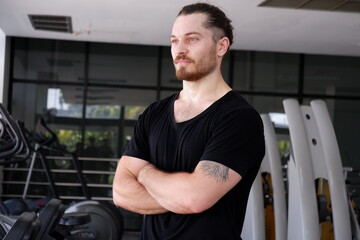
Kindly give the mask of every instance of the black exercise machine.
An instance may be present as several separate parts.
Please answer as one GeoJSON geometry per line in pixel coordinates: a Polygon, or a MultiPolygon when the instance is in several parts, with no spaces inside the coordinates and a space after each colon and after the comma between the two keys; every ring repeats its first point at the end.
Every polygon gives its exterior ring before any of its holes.
{"type": "MultiPolygon", "coordinates": [[[[36,236],[35,240],[69,239],[90,239],[113,240],[121,239],[123,231],[123,219],[118,209],[113,205],[109,203],[101,203],[97,201],[92,201],[84,176],[76,155],[51,144],[57,141],[56,136],[41,118],[40,123],[47,131],[51,137],[45,138],[33,135],[33,140],[37,138],[38,140],[29,145],[29,132],[26,132],[19,122],[15,122],[8,113],[4,107],[0,104],[0,147],[2,151],[0,153],[0,164],[4,165],[28,160],[32,152],[29,170],[24,191],[23,198],[25,198],[27,193],[34,164],[36,159],[40,159],[50,186],[53,199],[41,210],[37,219],[40,221],[40,227],[34,228],[30,233],[36,236]],[[66,209],[58,198],[55,183],[52,177],[50,168],[43,152],[44,149],[60,152],[71,156],[73,161],[74,166],[84,194],[87,200],[75,203],[66,209]],[[19,153],[24,156],[19,158],[19,153]],[[41,224],[46,223],[46,227],[41,224]],[[55,237],[51,235],[55,233],[55,237]]],[[[29,227],[25,227],[25,224],[16,224],[17,221],[24,222],[30,218],[29,214],[21,213],[20,217],[16,220],[5,215],[11,212],[7,208],[6,204],[0,203],[0,210],[3,215],[0,215],[0,236],[14,232],[22,232],[27,234],[29,227]],[[19,225],[23,227],[14,227],[19,225]]],[[[31,239],[22,237],[16,238],[12,238],[13,240],[20,239],[31,239]]],[[[19,198],[15,201],[22,201],[19,198]]],[[[7,239],[6,236],[0,239],[7,239]]]]}
{"type": "Polygon", "coordinates": [[[79,212],[84,213],[88,213],[91,217],[91,222],[80,225],[76,225],[73,227],[71,232],[72,238],[68,239],[93,239],[110,240],[121,239],[123,232],[123,219],[118,209],[112,204],[105,202],[93,201],[83,173],[78,159],[76,154],[70,152],[65,149],[58,146],[56,134],[47,126],[43,118],[40,119],[40,125],[48,132],[46,132],[50,137],[46,137],[36,134],[34,138],[36,140],[34,145],[36,150],[33,155],[30,166],[23,197],[24,199],[26,196],[26,190],[30,181],[31,174],[33,170],[34,162],[37,158],[33,156],[38,155],[45,170],[46,176],[49,181],[51,191],[54,197],[58,198],[55,184],[51,177],[51,170],[47,163],[46,157],[43,153],[44,150],[61,153],[62,155],[71,156],[71,159],[76,171],[78,180],[81,184],[82,191],[86,199],[85,201],[76,202],[70,205],[65,211],[66,214],[74,214],[79,212]]]}

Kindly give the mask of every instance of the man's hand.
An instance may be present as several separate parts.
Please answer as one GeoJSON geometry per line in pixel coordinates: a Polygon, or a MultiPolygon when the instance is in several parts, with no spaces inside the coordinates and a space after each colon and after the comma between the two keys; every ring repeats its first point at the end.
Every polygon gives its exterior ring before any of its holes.
{"type": "Polygon", "coordinates": [[[139,183],[137,179],[141,169],[150,165],[148,162],[141,159],[125,156],[120,159],[114,179],[113,186],[113,200],[116,205],[128,210],[134,212],[142,214],[157,214],[167,212],[167,210],[162,207],[147,191],[144,186],[139,183]]]}
{"type": "Polygon", "coordinates": [[[200,161],[193,173],[182,172],[170,173],[165,172],[158,169],[153,165],[150,164],[145,166],[139,171],[138,180],[146,189],[149,194],[164,208],[176,213],[183,214],[189,214],[202,212],[213,206],[221,198],[241,180],[241,176],[231,169],[219,163],[211,161],[200,161]]]}
{"type": "Polygon", "coordinates": [[[147,178],[149,176],[148,172],[154,170],[161,171],[157,169],[154,165],[149,163],[149,164],[145,166],[141,169],[140,170],[138,174],[138,178],[137,179],[139,183],[144,184],[142,183],[146,182],[146,176],[147,178]]]}

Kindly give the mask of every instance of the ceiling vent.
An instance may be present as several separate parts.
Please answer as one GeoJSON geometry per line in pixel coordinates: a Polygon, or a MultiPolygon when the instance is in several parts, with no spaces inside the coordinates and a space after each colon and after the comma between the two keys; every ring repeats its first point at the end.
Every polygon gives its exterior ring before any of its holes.
{"type": "Polygon", "coordinates": [[[71,17],[65,16],[61,16],[41,15],[28,15],[32,25],[35,30],[39,30],[52,31],[59,32],[72,33],[72,24],[71,17]]]}
{"type": "Polygon", "coordinates": [[[267,7],[292,8],[293,9],[316,10],[336,11],[349,12],[355,12],[360,13],[360,0],[266,0],[258,6],[267,7]]]}

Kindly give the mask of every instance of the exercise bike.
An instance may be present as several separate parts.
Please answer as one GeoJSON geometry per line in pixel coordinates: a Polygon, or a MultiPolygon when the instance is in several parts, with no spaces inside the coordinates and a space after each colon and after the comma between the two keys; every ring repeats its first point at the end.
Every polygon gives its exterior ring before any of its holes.
{"type": "MultiPolygon", "coordinates": [[[[118,209],[113,205],[107,202],[100,202],[91,200],[91,196],[89,191],[79,163],[76,155],[58,147],[51,145],[57,141],[56,136],[46,125],[45,121],[41,118],[40,123],[50,134],[50,138],[37,139],[32,138],[32,147],[27,147],[32,150],[30,155],[28,150],[25,158],[20,161],[25,161],[31,154],[31,159],[23,195],[24,200],[27,194],[34,165],[37,159],[41,159],[41,164],[45,171],[46,177],[49,183],[53,199],[58,197],[55,184],[45,156],[43,152],[45,149],[59,152],[71,156],[79,180],[84,194],[87,200],[79,202],[73,203],[63,211],[64,216],[73,216],[67,219],[62,216],[59,221],[58,225],[63,225],[67,231],[66,235],[58,239],[90,239],[113,240],[121,239],[123,232],[123,219],[118,209]],[[89,215],[91,220],[84,224],[84,216],[81,217],[82,221],[78,222],[80,218],[72,217],[78,213],[89,215]]],[[[8,124],[1,124],[0,131],[0,137],[4,135],[5,127],[13,125],[13,121],[4,108],[0,105],[1,109],[0,115],[4,116],[1,121],[8,121],[8,124]]],[[[8,154],[5,157],[5,154],[0,155],[9,159],[15,152],[18,154],[19,150],[8,150],[13,146],[20,145],[14,141],[8,141],[8,135],[5,140],[9,142],[6,146],[8,154]]],[[[19,131],[11,131],[11,136],[17,136],[21,134],[19,131]]],[[[10,226],[14,223],[7,219],[10,226]]],[[[22,135],[26,142],[29,140],[22,135]]],[[[11,139],[16,139],[16,137],[11,137],[11,139]]],[[[10,163],[9,160],[5,163],[10,163]]],[[[8,227],[5,231],[10,229],[8,227]]]]}

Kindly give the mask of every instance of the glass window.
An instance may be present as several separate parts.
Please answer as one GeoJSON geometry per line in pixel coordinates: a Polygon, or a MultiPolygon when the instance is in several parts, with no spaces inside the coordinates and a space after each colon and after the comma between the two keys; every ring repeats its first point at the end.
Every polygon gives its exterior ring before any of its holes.
{"type": "MultiPolygon", "coordinates": [[[[83,93],[83,87],[62,86],[60,87],[49,87],[47,90],[47,104],[46,109],[53,109],[55,110],[54,114],[59,117],[63,117],[80,118],[82,117],[83,93]]],[[[39,87],[43,85],[38,85],[39,87]]]]}
{"type": "Polygon", "coordinates": [[[358,57],[329,56],[316,55],[305,55],[304,78],[304,93],[311,94],[321,94],[333,96],[336,95],[347,95],[360,96],[360,83],[359,79],[360,73],[360,58],[358,57]]]}
{"type": "MultiPolygon", "coordinates": [[[[117,157],[118,139],[119,131],[116,125],[111,126],[107,125],[96,125],[88,124],[86,128],[85,135],[85,141],[84,150],[80,156],[88,157],[109,158],[113,158],[117,157]]],[[[94,168],[90,170],[97,170],[94,168]]],[[[105,169],[110,169],[109,167],[105,169]]]]}
{"type": "Polygon", "coordinates": [[[234,89],[241,90],[273,92],[296,93],[298,88],[299,55],[295,54],[283,53],[257,52],[238,52],[235,54],[234,67],[234,89]]]}
{"type": "Polygon", "coordinates": [[[121,102],[117,100],[119,93],[119,89],[113,88],[101,88],[89,87],[87,93],[86,118],[101,119],[119,119],[121,112],[121,102]]]}
{"type": "Polygon", "coordinates": [[[284,99],[286,99],[285,97],[269,96],[249,95],[243,95],[243,96],[260,114],[263,113],[271,113],[269,112],[276,113],[284,113],[283,102],[284,99]]]}
{"type": "Polygon", "coordinates": [[[103,43],[90,43],[89,64],[89,82],[92,83],[117,84],[121,85],[152,86],[156,86],[157,82],[157,76],[158,56],[159,48],[155,47],[136,45],[107,44],[103,43]]]}
{"type": "Polygon", "coordinates": [[[14,118],[24,122],[26,126],[31,129],[34,129],[38,121],[39,117],[63,117],[64,121],[69,118],[82,118],[82,104],[83,88],[79,87],[62,86],[44,85],[34,84],[14,83],[13,88],[11,105],[12,113],[14,118]]]}
{"type": "Polygon", "coordinates": [[[182,81],[178,79],[177,78],[175,74],[175,69],[173,64],[173,60],[171,54],[171,48],[169,47],[162,47],[162,57],[161,76],[161,86],[163,87],[167,87],[182,88],[182,81]]]}
{"type": "Polygon", "coordinates": [[[132,121],[134,122],[129,122],[125,128],[124,129],[124,135],[123,139],[124,143],[123,145],[123,149],[121,149],[121,154],[122,154],[126,147],[128,143],[129,143],[133,136],[135,124],[136,124],[136,121],[132,121]]]}
{"type": "Polygon", "coordinates": [[[99,139],[107,138],[113,146],[112,150],[114,158],[122,155],[123,150],[127,143],[125,129],[128,128],[132,129],[140,114],[144,111],[147,106],[156,100],[156,91],[151,90],[116,88],[111,88],[89,87],[87,96],[86,117],[86,127],[88,129],[84,135],[95,135],[90,132],[111,132],[111,138],[108,136],[95,136],[99,139]]]}
{"type": "Polygon", "coordinates": [[[180,88],[179,90],[167,91],[161,91],[160,96],[161,99],[163,99],[172,95],[180,92],[181,90],[180,88]]]}
{"type": "Polygon", "coordinates": [[[60,145],[65,148],[69,151],[72,152],[76,152],[80,157],[80,150],[79,148],[81,145],[77,143],[81,143],[82,139],[82,135],[80,122],[71,124],[60,123],[59,124],[60,120],[54,120],[52,123],[48,124],[49,128],[53,130],[53,132],[57,135],[58,139],[60,145]]]}
{"type": "Polygon", "coordinates": [[[88,104],[86,107],[86,118],[90,118],[105,119],[105,118],[110,119],[119,119],[121,111],[121,106],[119,105],[109,105],[105,103],[100,103],[96,104],[88,104]]]}
{"type": "Polygon", "coordinates": [[[250,66],[250,60],[248,59],[250,55],[250,52],[244,51],[234,51],[233,53],[234,55],[233,60],[234,58],[233,81],[233,88],[237,90],[246,90],[250,88],[246,85],[250,82],[249,80],[249,76],[247,76],[248,72],[248,66],[250,66]]]}
{"type": "Polygon", "coordinates": [[[223,58],[221,66],[221,72],[223,77],[225,81],[225,82],[229,83],[230,79],[229,78],[230,62],[230,52],[228,52],[223,58]]]}
{"type": "Polygon", "coordinates": [[[145,110],[147,106],[125,106],[125,119],[132,120],[137,120],[141,113],[145,110]]]}
{"type": "MultiPolygon", "coordinates": [[[[34,130],[39,134],[49,135],[49,133],[40,123],[39,119],[44,118],[49,128],[58,136],[59,144],[66,148],[68,150],[73,152],[76,148],[76,143],[81,140],[81,128],[82,106],[81,101],[83,89],[79,89],[79,99],[72,97],[74,88],[66,86],[56,86],[22,83],[13,83],[12,104],[11,108],[13,118],[21,121],[25,123],[25,127],[30,131],[34,130]]],[[[55,152],[51,154],[60,154],[55,152]]]]}
{"type": "Polygon", "coordinates": [[[64,82],[72,82],[81,83],[84,77],[85,43],[73,41],[68,41],[33,39],[15,38],[13,79],[30,80],[64,82]]]}
{"type": "Polygon", "coordinates": [[[153,102],[156,101],[156,91],[152,90],[133,89],[117,88],[113,88],[89,87],[87,97],[86,118],[109,119],[120,119],[120,106],[129,106],[125,109],[127,116],[126,114],[125,118],[133,119],[137,117],[144,109],[146,107],[153,102]]]}

